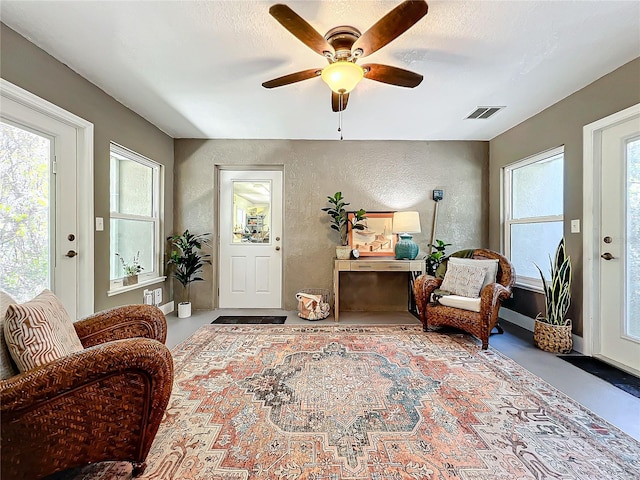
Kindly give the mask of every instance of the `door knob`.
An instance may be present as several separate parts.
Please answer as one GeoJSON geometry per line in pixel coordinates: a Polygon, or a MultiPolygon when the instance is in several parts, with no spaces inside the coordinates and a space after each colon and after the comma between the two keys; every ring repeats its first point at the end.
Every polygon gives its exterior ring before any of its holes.
{"type": "Polygon", "coordinates": [[[601,257],[606,260],[611,260],[615,258],[611,253],[607,252],[606,252],[602,254],[601,257]]]}
{"type": "Polygon", "coordinates": [[[76,256],[77,254],[77,252],[73,250],[69,250],[65,255],[67,257],[72,258],[76,256]]]}
{"type": "Polygon", "coordinates": [[[280,249],[280,246],[276,246],[275,249],[277,251],[281,250],[280,249]]]}

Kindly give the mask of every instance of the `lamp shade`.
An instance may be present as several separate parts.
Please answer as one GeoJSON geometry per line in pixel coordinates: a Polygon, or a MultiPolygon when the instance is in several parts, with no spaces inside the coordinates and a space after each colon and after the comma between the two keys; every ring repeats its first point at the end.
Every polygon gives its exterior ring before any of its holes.
{"type": "Polygon", "coordinates": [[[336,93],[341,94],[349,93],[359,82],[363,77],[364,71],[360,66],[348,61],[338,61],[331,64],[323,69],[321,75],[322,80],[336,93]]]}
{"type": "Polygon", "coordinates": [[[393,215],[393,233],[416,233],[421,232],[421,227],[420,222],[419,213],[415,211],[410,211],[406,212],[395,212],[393,215]]]}

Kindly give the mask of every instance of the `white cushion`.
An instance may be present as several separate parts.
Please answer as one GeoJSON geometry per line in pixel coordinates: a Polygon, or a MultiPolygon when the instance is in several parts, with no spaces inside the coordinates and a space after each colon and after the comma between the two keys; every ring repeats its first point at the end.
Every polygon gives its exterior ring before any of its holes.
{"type": "Polygon", "coordinates": [[[498,259],[481,259],[465,258],[449,257],[449,265],[453,264],[464,265],[480,266],[488,268],[482,285],[481,290],[487,285],[496,282],[497,275],[498,269],[498,259]]]}
{"type": "Polygon", "coordinates": [[[481,298],[470,298],[457,295],[446,295],[439,298],[438,301],[441,305],[452,307],[475,312],[480,312],[481,298]]]}
{"type": "Polygon", "coordinates": [[[10,304],[18,303],[13,298],[4,291],[0,290],[0,379],[8,379],[18,374],[19,372],[11,357],[5,340],[4,331],[4,323],[6,311],[10,304]]]}
{"type": "Polygon", "coordinates": [[[472,265],[464,265],[453,263],[449,263],[442,283],[440,289],[450,292],[455,295],[459,295],[465,297],[475,298],[479,296],[479,293],[487,272],[487,267],[472,265]]]}
{"type": "Polygon", "coordinates": [[[59,299],[49,289],[44,291],[32,300],[21,304],[13,304],[8,307],[4,324],[4,334],[11,355],[19,370],[23,372],[83,349],[82,345],[69,316],[59,299]]]}

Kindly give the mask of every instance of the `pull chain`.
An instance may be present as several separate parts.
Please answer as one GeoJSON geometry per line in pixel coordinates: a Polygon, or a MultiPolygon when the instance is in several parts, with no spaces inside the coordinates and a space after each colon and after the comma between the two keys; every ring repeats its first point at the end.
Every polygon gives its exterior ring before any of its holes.
{"type": "Polygon", "coordinates": [[[339,122],[338,131],[340,134],[340,140],[343,140],[342,127],[342,120],[343,100],[343,95],[341,92],[339,95],[339,122]]]}

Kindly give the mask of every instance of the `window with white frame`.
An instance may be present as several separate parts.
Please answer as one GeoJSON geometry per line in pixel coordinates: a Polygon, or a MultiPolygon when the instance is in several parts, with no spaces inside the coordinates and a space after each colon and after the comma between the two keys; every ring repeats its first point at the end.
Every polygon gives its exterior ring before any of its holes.
{"type": "Polygon", "coordinates": [[[160,179],[161,165],[143,156],[111,142],[110,149],[110,273],[111,289],[120,287],[125,274],[123,263],[130,264],[137,260],[143,269],[139,274],[139,282],[160,277],[161,241],[161,221],[160,214],[161,196],[160,179]]]}
{"type": "Polygon", "coordinates": [[[563,197],[564,147],[559,147],[527,158],[503,168],[503,204],[505,253],[514,266],[517,275],[516,284],[542,290],[542,283],[536,265],[540,266],[547,279],[549,275],[549,255],[553,256],[559,242],[563,235],[563,214],[564,208],[563,197]]]}

